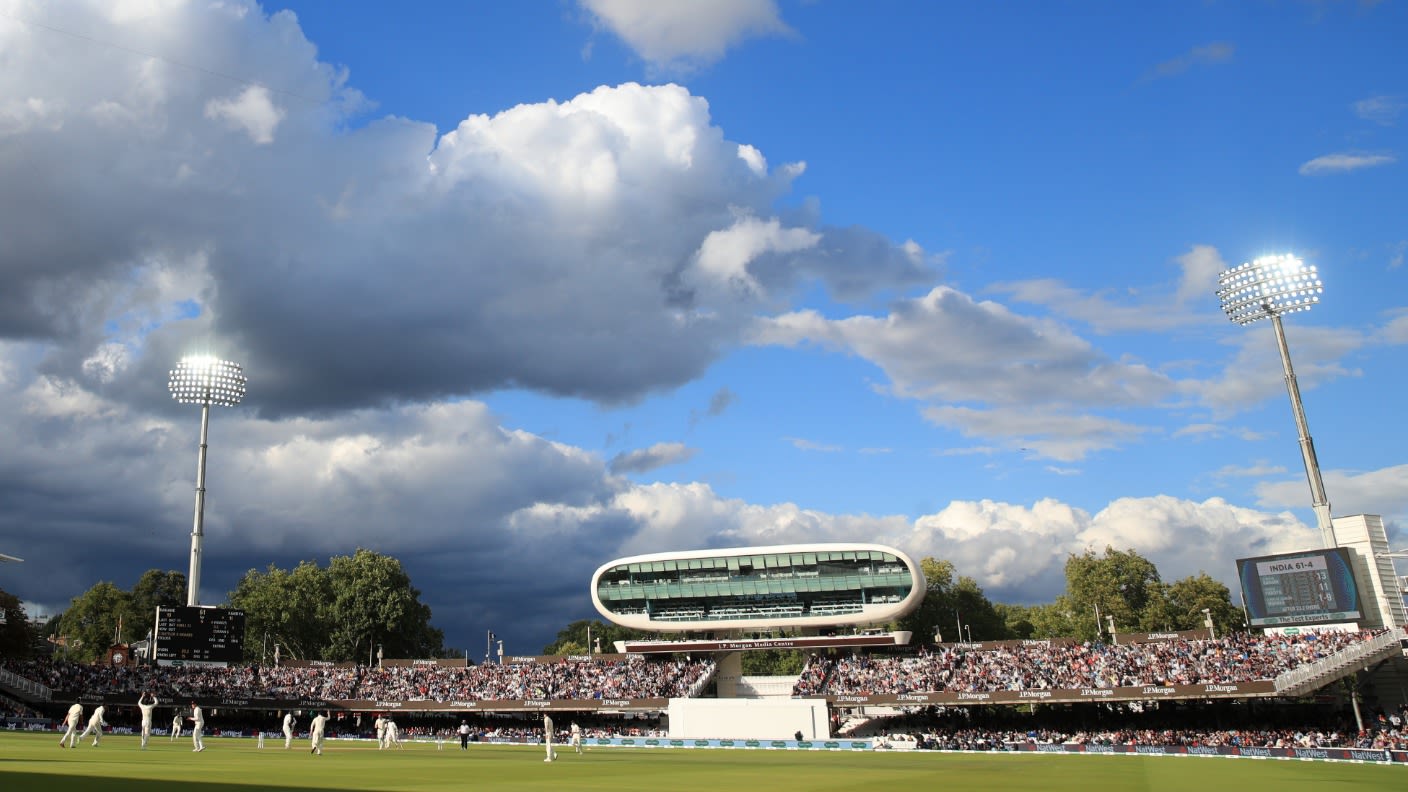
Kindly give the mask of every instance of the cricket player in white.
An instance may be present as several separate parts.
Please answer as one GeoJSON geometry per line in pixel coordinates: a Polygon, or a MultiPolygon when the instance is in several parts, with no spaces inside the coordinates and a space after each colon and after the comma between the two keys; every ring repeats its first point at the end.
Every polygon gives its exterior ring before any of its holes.
{"type": "Polygon", "coordinates": [[[66,742],[69,743],[67,747],[71,748],[75,747],[78,740],[79,726],[82,720],[83,708],[82,704],[78,703],[74,703],[69,709],[65,721],[67,729],[59,744],[63,748],[66,742]]]}
{"type": "Polygon", "coordinates": [[[385,724],[385,744],[387,748],[395,747],[399,749],[403,747],[399,737],[399,728],[393,719],[387,718],[385,724]]]}
{"type": "Polygon", "coordinates": [[[105,713],[105,706],[99,705],[94,711],[89,721],[87,726],[82,733],[77,736],[79,740],[91,733],[95,736],[91,745],[94,747],[98,746],[102,732],[102,728],[107,725],[103,717],[105,713]]]}
{"type": "Polygon", "coordinates": [[[178,709],[173,716],[171,733],[170,737],[170,741],[175,741],[181,735],[183,726],[183,717],[178,709]]]}
{"type": "Polygon", "coordinates": [[[203,730],[205,722],[202,709],[196,702],[191,701],[192,714],[189,718],[193,723],[192,735],[193,743],[193,752],[199,752],[204,750],[203,739],[203,730]]]}
{"type": "Polygon", "coordinates": [[[580,727],[575,721],[571,723],[570,732],[570,737],[571,743],[576,753],[582,754],[582,736],[580,727]]]}
{"type": "Polygon", "coordinates": [[[284,715],[282,726],[282,730],[285,737],[285,748],[290,749],[294,734],[295,716],[291,710],[284,715]]]}
{"type": "Polygon", "coordinates": [[[386,748],[386,720],[383,716],[379,714],[374,723],[378,747],[379,750],[386,748]]]}
{"type": "Polygon", "coordinates": [[[311,720],[310,731],[311,753],[317,755],[321,755],[321,751],[324,740],[325,727],[327,720],[325,713],[319,713],[311,720]]]}
{"type": "Polygon", "coordinates": [[[556,756],[554,748],[554,728],[551,716],[544,714],[544,724],[546,755],[545,762],[551,762],[555,760],[556,756]]]}
{"type": "Polygon", "coordinates": [[[141,716],[140,746],[142,750],[146,748],[151,734],[153,714],[154,709],[159,703],[157,698],[145,690],[137,703],[141,716]],[[148,696],[152,697],[151,702],[147,701],[148,696]]]}

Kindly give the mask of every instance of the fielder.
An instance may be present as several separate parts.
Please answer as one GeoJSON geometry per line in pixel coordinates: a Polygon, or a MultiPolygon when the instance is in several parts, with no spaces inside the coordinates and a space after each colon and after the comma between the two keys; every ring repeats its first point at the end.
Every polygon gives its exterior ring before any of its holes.
{"type": "Polygon", "coordinates": [[[151,734],[153,714],[155,708],[159,702],[155,696],[145,690],[137,703],[141,716],[140,747],[144,750],[147,746],[151,734]],[[147,702],[147,696],[151,696],[151,701],[147,702]]]}
{"type": "Polygon", "coordinates": [[[393,719],[387,718],[385,724],[385,747],[390,748],[394,747],[398,749],[404,748],[399,738],[399,728],[393,719]]]}
{"type": "Polygon", "coordinates": [[[194,700],[191,702],[192,714],[189,718],[193,723],[192,733],[193,745],[193,752],[199,752],[204,750],[203,739],[203,730],[205,723],[202,709],[194,700]]]}
{"type": "Polygon", "coordinates": [[[79,740],[91,733],[94,735],[92,746],[98,747],[103,727],[108,726],[103,717],[105,713],[105,706],[99,705],[93,712],[87,726],[77,738],[79,740]]]}
{"type": "Polygon", "coordinates": [[[570,741],[572,746],[577,754],[582,754],[582,735],[580,726],[574,721],[570,727],[570,741]]]}
{"type": "Polygon", "coordinates": [[[551,762],[555,760],[556,756],[554,748],[554,728],[551,716],[544,714],[544,726],[546,755],[545,762],[551,762]]]}
{"type": "Polygon", "coordinates": [[[172,722],[170,741],[174,741],[181,736],[183,725],[183,717],[178,709],[174,714],[172,722]]]}
{"type": "Polygon", "coordinates": [[[79,724],[82,720],[83,708],[82,704],[78,703],[74,703],[69,709],[65,719],[67,729],[59,743],[60,747],[64,747],[66,742],[70,743],[66,746],[70,748],[76,747],[78,736],[79,724]]]}
{"type": "Polygon", "coordinates": [[[284,716],[282,726],[282,730],[285,737],[285,748],[290,749],[294,734],[295,717],[292,711],[288,711],[284,716]]]}
{"type": "Polygon", "coordinates": [[[325,714],[320,712],[312,719],[310,727],[310,733],[311,753],[317,755],[321,755],[327,717],[325,714]]]}
{"type": "Polygon", "coordinates": [[[386,745],[385,735],[386,731],[386,720],[383,715],[379,714],[374,723],[378,747],[379,750],[384,749],[386,745]]]}

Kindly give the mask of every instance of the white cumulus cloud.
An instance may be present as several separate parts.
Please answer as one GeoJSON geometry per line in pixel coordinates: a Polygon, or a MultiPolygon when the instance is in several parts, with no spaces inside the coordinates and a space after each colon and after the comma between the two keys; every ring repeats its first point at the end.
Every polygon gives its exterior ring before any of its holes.
{"type": "Polygon", "coordinates": [[[233,127],[242,130],[257,144],[273,143],[275,130],[286,113],[274,104],[267,88],[260,86],[250,86],[233,99],[212,99],[205,105],[205,114],[207,118],[224,120],[233,127]]]}
{"type": "Polygon", "coordinates": [[[1348,172],[1392,164],[1397,160],[1395,155],[1382,153],[1333,153],[1314,158],[1302,164],[1297,171],[1302,175],[1313,175],[1348,172]]]}
{"type": "Polygon", "coordinates": [[[722,57],[726,51],[749,37],[788,34],[792,31],[782,20],[775,0],[710,0],[706,2],[661,2],[657,0],[579,0],[601,26],[610,30],[647,61],[659,67],[682,68],[713,63],[722,57]]]}

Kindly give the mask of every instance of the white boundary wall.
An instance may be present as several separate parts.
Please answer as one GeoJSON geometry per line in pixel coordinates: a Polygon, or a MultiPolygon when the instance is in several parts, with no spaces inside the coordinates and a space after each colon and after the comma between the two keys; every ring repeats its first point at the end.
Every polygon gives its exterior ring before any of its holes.
{"type": "Polygon", "coordinates": [[[752,739],[791,740],[800,731],[806,741],[830,739],[827,705],[824,699],[715,699],[679,698],[670,700],[668,709],[669,739],[752,739]]]}
{"type": "Polygon", "coordinates": [[[791,698],[798,679],[798,674],[788,676],[740,676],[737,681],[735,692],[735,697],[744,698],[791,698]]]}

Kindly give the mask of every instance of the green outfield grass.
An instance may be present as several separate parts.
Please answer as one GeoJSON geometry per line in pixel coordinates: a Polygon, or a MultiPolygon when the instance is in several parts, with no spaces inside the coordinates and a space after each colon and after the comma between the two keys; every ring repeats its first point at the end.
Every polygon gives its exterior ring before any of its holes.
{"type": "Polygon", "coordinates": [[[106,736],[99,747],[59,748],[57,734],[0,733],[0,792],[88,790],[162,792],[243,792],[247,790],[593,790],[669,792],[779,792],[783,790],[1018,790],[1079,790],[1085,792],[1108,790],[1238,790],[1242,792],[1343,789],[1366,790],[1408,790],[1408,767],[1316,762],[1180,757],[1019,755],[593,748],[580,756],[560,749],[557,763],[544,763],[542,747],[472,745],[467,753],[448,741],[441,751],[432,743],[407,743],[404,750],[378,752],[372,743],[330,741],[322,756],[311,756],[305,739],[286,752],[280,739],[260,750],[253,739],[207,738],[207,751],[193,754],[189,739],[154,738],[145,752],[132,736],[106,736]]]}

